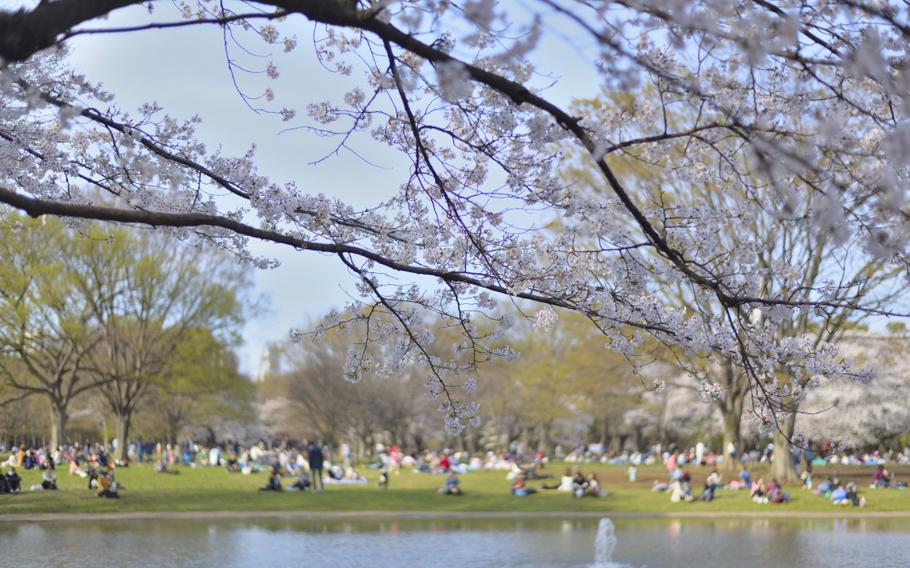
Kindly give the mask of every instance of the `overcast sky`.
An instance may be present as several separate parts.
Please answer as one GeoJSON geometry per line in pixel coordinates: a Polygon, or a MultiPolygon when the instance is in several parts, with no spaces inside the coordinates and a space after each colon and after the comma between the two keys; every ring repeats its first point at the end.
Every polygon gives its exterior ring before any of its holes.
{"type": "MultiPolygon", "coordinates": [[[[285,56],[280,46],[272,46],[271,57],[277,62],[282,76],[272,84],[278,103],[298,108],[298,118],[290,123],[251,112],[234,88],[227,68],[221,31],[215,26],[123,34],[83,36],[70,40],[72,63],[89,77],[114,93],[121,109],[133,111],[144,102],[155,101],[171,115],[182,119],[197,113],[203,120],[198,134],[211,150],[221,146],[227,155],[238,155],[256,143],[260,172],[279,182],[294,180],[303,191],[338,197],[356,206],[371,205],[392,193],[406,179],[407,165],[394,151],[379,146],[365,137],[354,143],[358,151],[380,167],[368,165],[347,152],[314,166],[310,164],[333,150],[334,140],[319,138],[305,131],[280,133],[283,128],[305,124],[305,104],[340,97],[362,70],[355,69],[352,77],[339,77],[325,71],[317,62],[312,47],[313,26],[300,17],[294,18],[300,48],[285,56]]],[[[305,326],[334,306],[341,306],[348,298],[354,282],[335,257],[298,252],[276,245],[253,243],[253,251],[279,259],[280,268],[255,272],[256,293],[269,297],[269,309],[253,315],[245,326],[241,362],[244,371],[255,375],[265,344],[286,339],[291,328],[305,326]]],[[[548,97],[565,104],[572,96],[594,96],[590,89],[598,83],[586,76],[592,69],[574,69],[566,63],[579,59],[566,52],[566,43],[550,42],[541,47],[543,64],[553,63],[546,72],[562,77],[558,85],[548,90],[548,97]]],[[[109,27],[150,20],[142,7],[117,11],[107,20],[85,27],[109,27]]],[[[255,94],[270,84],[261,76],[240,76],[240,82],[255,94]]],[[[167,3],[158,3],[153,21],[174,20],[167,3]]],[[[270,53],[261,42],[250,45],[258,53],[270,53]]],[[[244,61],[263,67],[268,60],[244,61]]],[[[287,33],[286,23],[280,31],[287,33]]]]}

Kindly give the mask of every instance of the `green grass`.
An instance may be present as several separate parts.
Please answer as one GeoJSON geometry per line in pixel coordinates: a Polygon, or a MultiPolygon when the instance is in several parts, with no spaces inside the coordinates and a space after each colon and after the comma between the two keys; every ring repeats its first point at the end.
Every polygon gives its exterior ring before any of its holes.
{"type": "MultiPolygon", "coordinates": [[[[257,488],[265,484],[266,474],[249,475],[229,474],[222,468],[180,468],[180,475],[155,474],[150,466],[136,466],[117,470],[117,478],[126,488],[118,500],[96,498],[87,488],[86,480],[67,475],[64,467],[58,468],[60,490],[54,491],[24,492],[18,495],[0,495],[0,514],[39,513],[179,511],[372,511],[555,512],[718,512],[815,511],[863,511],[852,507],[833,507],[829,501],[795,487],[787,488],[793,498],[787,505],[761,505],[751,502],[745,492],[718,491],[715,502],[670,503],[668,494],[650,492],[651,480],[667,477],[661,466],[639,467],[639,481],[633,485],[624,480],[626,468],[621,466],[593,466],[610,495],[599,499],[576,499],[564,493],[546,491],[527,497],[512,497],[504,471],[475,472],[460,476],[465,495],[460,497],[438,495],[434,489],[443,485],[444,475],[414,474],[407,469],[392,477],[390,490],[377,488],[375,470],[363,470],[370,482],[366,485],[327,486],[326,492],[317,494],[293,492],[277,493],[259,492],[257,488]]],[[[866,511],[910,511],[910,491],[864,489],[860,491],[868,500],[866,511]]],[[[840,472],[842,478],[856,480],[863,488],[868,482],[871,468],[843,467],[840,472]]],[[[20,471],[25,488],[40,481],[40,471],[20,471]]],[[[692,472],[697,494],[708,468],[694,468],[692,472]]],[[[897,468],[898,479],[906,479],[910,469],[897,468]]],[[[821,468],[815,471],[818,480],[831,471],[821,468]]],[[[547,470],[557,475],[563,468],[554,465],[547,470]]],[[[540,487],[541,481],[531,481],[531,487],[540,487]]]]}

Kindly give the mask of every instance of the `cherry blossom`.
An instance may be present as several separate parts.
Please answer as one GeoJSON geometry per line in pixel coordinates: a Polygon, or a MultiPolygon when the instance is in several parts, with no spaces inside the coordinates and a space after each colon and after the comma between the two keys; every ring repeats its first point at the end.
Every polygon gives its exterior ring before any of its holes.
{"type": "MultiPolygon", "coordinates": [[[[478,413],[462,384],[484,361],[503,354],[498,299],[534,306],[530,313],[543,328],[560,309],[581,312],[605,335],[608,348],[632,354],[646,334],[690,356],[735,360],[752,382],[759,420],[774,427],[780,415],[795,412],[808,387],[842,376],[864,381],[869,373],[845,360],[835,346],[843,323],[869,317],[906,317],[908,239],[905,193],[910,159],[907,112],[910,108],[910,17],[899,3],[821,0],[634,0],[576,3],[542,0],[513,6],[482,0],[453,4],[439,0],[327,0],[220,2],[197,0],[166,2],[56,0],[0,14],[0,202],[34,215],[148,225],[192,241],[214,243],[261,267],[272,261],[250,254],[250,239],[270,241],[311,254],[334,254],[358,283],[353,320],[331,324],[369,328],[367,345],[353,346],[346,375],[354,381],[379,360],[370,351],[391,341],[402,360],[424,364],[429,398],[439,398],[450,431],[457,432],[478,413]],[[389,197],[365,209],[273,179],[258,167],[255,149],[230,157],[198,140],[198,118],[172,116],[152,102],[132,113],[118,106],[116,95],[68,69],[64,52],[71,37],[215,25],[224,31],[229,73],[249,72],[263,84],[257,96],[237,89],[252,110],[338,141],[339,149],[370,143],[397,150],[411,166],[389,197]],[[254,68],[243,64],[250,42],[291,51],[314,24],[313,49],[324,68],[350,82],[349,94],[331,102],[290,97],[271,84],[289,70],[270,59],[254,68]],[[594,99],[566,105],[550,99],[545,78],[558,71],[541,66],[542,45],[575,37],[579,63],[589,66],[594,99]],[[421,324],[431,315],[460,332],[462,348],[450,360],[432,352],[421,324]],[[108,28],[102,18],[118,8],[148,4],[146,19],[127,29],[108,28]],[[686,303],[670,301],[668,289],[679,290],[686,303]]],[[[705,398],[720,396],[712,382],[703,383],[705,398]]]]}

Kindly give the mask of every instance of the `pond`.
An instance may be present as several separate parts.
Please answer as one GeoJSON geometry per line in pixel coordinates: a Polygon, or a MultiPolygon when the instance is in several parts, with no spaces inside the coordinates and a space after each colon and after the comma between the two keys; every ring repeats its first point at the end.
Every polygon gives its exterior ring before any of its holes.
{"type": "Polygon", "coordinates": [[[616,548],[610,553],[612,525],[607,521],[543,519],[507,520],[459,519],[455,520],[283,521],[120,521],[0,524],[0,565],[21,568],[68,566],[155,566],[207,568],[330,566],[337,567],[460,566],[482,567],[595,566],[595,541],[601,540],[600,566],[669,567],[694,566],[701,568],[738,566],[765,567],[798,566],[805,568],[843,566],[907,567],[910,563],[910,519],[726,519],[614,519],[616,548]]]}

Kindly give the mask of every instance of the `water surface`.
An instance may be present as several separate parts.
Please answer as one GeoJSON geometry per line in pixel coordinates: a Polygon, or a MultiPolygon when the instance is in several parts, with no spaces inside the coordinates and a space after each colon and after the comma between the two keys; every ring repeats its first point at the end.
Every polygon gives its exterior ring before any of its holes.
{"type": "MultiPolygon", "coordinates": [[[[593,562],[597,520],[562,520],[555,519],[499,520],[456,520],[282,521],[161,521],[26,523],[18,525],[0,523],[0,565],[21,568],[80,566],[165,566],[177,568],[223,568],[325,566],[340,567],[504,567],[585,566],[593,562]]],[[[826,568],[837,566],[872,566],[883,568],[910,566],[910,519],[879,519],[785,520],[777,519],[614,519],[617,541],[613,563],[654,568],[695,566],[701,568],[740,566],[826,568]]]]}

